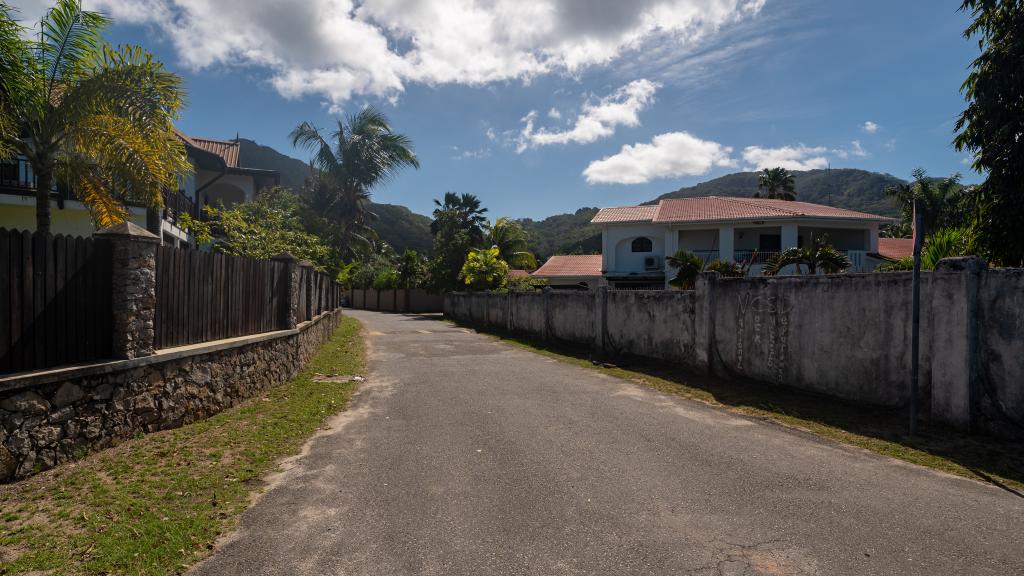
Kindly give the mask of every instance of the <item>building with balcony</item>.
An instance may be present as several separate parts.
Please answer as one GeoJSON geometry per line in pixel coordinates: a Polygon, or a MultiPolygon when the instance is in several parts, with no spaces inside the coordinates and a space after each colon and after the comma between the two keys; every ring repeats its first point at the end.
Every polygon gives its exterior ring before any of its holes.
{"type": "Polygon", "coordinates": [[[805,202],[765,199],[710,196],[706,197],[661,200],[657,205],[634,206],[602,209],[592,220],[602,231],[602,282],[614,288],[655,289],[665,287],[674,272],[666,270],[665,257],[683,249],[702,257],[707,261],[718,259],[750,264],[749,274],[760,275],[765,263],[785,249],[804,246],[822,235],[827,235],[831,244],[849,257],[852,263],[851,272],[869,272],[886,259],[879,251],[879,225],[891,222],[891,218],[805,202]]]}
{"type": "MultiPolygon", "coordinates": [[[[141,205],[128,204],[129,220],[160,236],[164,243],[177,246],[195,246],[194,238],[179,226],[179,218],[184,212],[201,219],[203,206],[209,205],[230,207],[252,199],[259,190],[279,184],[280,178],[276,171],[242,167],[240,144],[237,139],[230,141],[193,137],[177,132],[178,138],[183,142],[193,172],[180,181],[179,189],[164,191],[164,208],[155,211],[141,205]]],[[[0,163],[0,227],[9,229],[35,230],[35,209],[36,179],[29,164],[21,157],[0,163]]],[[[75,236],[90,236],[94,228],[89,211],[75,196],[74,191],[57,183],[51,192],[51,229],[53,233],[75,236]]]]}

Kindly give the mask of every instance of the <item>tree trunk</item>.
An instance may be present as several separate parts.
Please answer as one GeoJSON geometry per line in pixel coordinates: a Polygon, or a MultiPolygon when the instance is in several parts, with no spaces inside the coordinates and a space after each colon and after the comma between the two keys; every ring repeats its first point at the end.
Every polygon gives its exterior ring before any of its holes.
{"type": "Polygon", "coordinates": [[[36,213],[36,231],[42,233],[46,234],[50,233],[51,225],[50,191],[52,184],[52,173],[48,171],[37,172],[36,213]]]}

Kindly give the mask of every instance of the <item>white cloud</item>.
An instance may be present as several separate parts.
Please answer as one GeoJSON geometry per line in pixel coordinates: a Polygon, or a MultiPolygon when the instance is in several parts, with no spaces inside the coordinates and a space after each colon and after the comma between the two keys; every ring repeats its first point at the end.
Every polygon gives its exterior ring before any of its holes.
{"type": "Polygon", "coordinates": [[[782,167],[790,170],[807,170],[824,168],[828,166],[828,159],[824,155],[828,150],[824,147],[809,147],[801,144],[796,146],[787,146],[776,148],[765,148],[758,146],[749,146],[744,149],[743,158],[751,171],[766,168],[782,167]]]}
{"type": "Polygon", "coordinates": [[[841,159],[847,159],[851,157],[855,157],[862,158],[870,155],[862,146],[860,140],[853,140],[848,148],[843,148],[833,149],[832,152],[841,159]]]}
{"type": "Polygon", "coordinates": [[[552,107],[547,114],[550,119],[558,120],[562,118],[561,112],[556,108],[552,107]]]}
{"type": "Polygon", "coordinates": [[[872,121],[867,121],[861,126],[861,130],[869,134],[875,134],[881,128],[878,124],[872,121]]]}
{"type": "MultiPolygon", "coordinates": [[[[253,66],[266,70],[273,86],[286,97],[320,95],[336,107],[357,95],[395,97],[411,82],[479,85],[496,81],[523,80],[550,73],[574,74],[588,67],[606,64],[654,40],[689,48],[707,43],[723,26],[750,19],[761,11],[765,0],[462,0],[85,0],[86,8],[107,10],[118,22],[151,25],[168,39],[185,67],[201,69],[216,65],[253,66]]],[[[43,0],[25,0],[22,15],[28,21],[39,17],[43,0]]]]}
{"type": "Polygon", "coordinates": [[[891,138],[883,144],[884,149],[888,151],[894,151],[896,148],[896,140],[895,138],[891,138]]]}
{"type": "Polygon", "coordinates": [[[650,143],[641,143],[623,146],[617,154],[590,163],[582,173],[589,184],[641,184],[660,178],[700,175],[708,173],[715,167],[736,167],[736,161],[731,158],[732,148],[710,141],[702,140],[686,132],[673,132],[655,136],[650,143]]]}
{"type": "Polygon", "coordinates": [[[535,129],[536,111],[532,111],[521,120],[526,124],[521,131],[516,151],[521,152],[528,148],[556,144],[578,143],[585,144],[613,135],[617,126],[635,126],[639,124],[639,113],[653,102],[655,92],[661,86],[646,79],[639,79],[619,88],[609,95],[596,100],[589,98],[584,102],[573,126],[567,130],[553,132],[543,128],[535,129]]]}

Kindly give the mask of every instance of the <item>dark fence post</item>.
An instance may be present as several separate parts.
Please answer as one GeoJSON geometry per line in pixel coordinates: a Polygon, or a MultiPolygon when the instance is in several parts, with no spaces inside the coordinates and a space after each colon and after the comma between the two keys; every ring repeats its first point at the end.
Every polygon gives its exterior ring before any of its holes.
{"type": "Polygon", "coordinates": [[[95,233],[95,238],[110,243],[112,260],[111,276],[112,312],[112,354],[115,358],[130,359],[154,354],[156,294],[156,251],[160,241],[158,237],[131,222],[126,222],[95,233]]]}
{"type": "Polygon", "coordinates": [[[300,269],[294,257],[287,252],[283,252],[271,259],[285,264],[286,294],[282,295],[285,303],[284,313],[282,315],[283,324],[282,329],[294,329],[297,324],[299,292],[299,282],[300,269]]]}
{"type": "Polygon", "coordinates": [[[299,266],[302,270],[302,272],[306,279],[305,286],[305,305],[304,316],[305,320],[312,320],[314,313],[314,286],[315,276],[313,273],[313,263],[307,260],[299,261],[299,266]]]}

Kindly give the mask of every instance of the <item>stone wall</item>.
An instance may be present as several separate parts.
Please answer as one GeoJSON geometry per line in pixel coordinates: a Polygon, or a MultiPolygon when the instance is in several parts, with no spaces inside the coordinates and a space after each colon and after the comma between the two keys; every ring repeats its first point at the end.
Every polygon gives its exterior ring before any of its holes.
{"type": "Polygon", "coordinates": [[[208,417],[293,377],[333,332],[341,320],[340,310],[326,313],[294,329],[166,350],[145,357],[36,373],[27,376],[0,378],[0,480],[26,476],[142,433],[173,428],[208,417]]]}
{"type": "MultiPolygon", "coordinates": [[[[694,370],[785,385],[869,405],[904,407],[909,401],[911,354],[911,276],[909,272],[763,278],[723,279],[712,273],[701,276],[694,291],[607,291],[560,293],[553,291],[514,295],[448,294],[445,300],[445,315],[457,321],[491,326],[546,339],[569,342],[613,354],[627,354],[670,361],[694,370]],[[511,322],[501,320],[506,309],[513,310],[511,322]]],[[[922,273],[919,402],[927,418],[960,428],[1020,437],[1024,431],[1024,269],[987,269],[980,259],[945,259],[935,272],[922,273]]]]}

